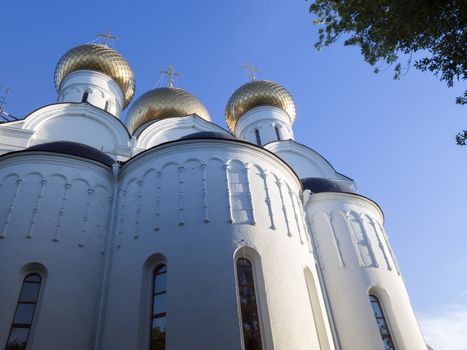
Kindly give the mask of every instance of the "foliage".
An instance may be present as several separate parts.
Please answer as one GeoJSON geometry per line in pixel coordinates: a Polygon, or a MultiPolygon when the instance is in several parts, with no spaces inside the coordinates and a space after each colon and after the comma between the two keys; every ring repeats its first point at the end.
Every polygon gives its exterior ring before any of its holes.
{"type": "MultiPolygon", "coordinates": [[[[318,31],[319,37],[314,46],[319,49],[335,43],[341,36],[345,36],[344,45],[359,46],[366,62],[375,67],[375,72],[380,72],[380,65],[394,66],[394,79],[399,79],[413,65],[416,69],[431,72],[450,87],[456,82],[466,80],[467,70],[467,0],[461,0],[314,0],[310,7],[310,12],[316,16],[315,24],[323,26],[318,31]],[[423,57],[412,62],[413,53],[420,53],[423,57]]],[[[456,136],[457,144],[464,145],[467,139],[467,130],[456,136]]],[[[467,90],[462,96],[456,98],[456,103],[463,105],[467,104],[467,90]]]]}

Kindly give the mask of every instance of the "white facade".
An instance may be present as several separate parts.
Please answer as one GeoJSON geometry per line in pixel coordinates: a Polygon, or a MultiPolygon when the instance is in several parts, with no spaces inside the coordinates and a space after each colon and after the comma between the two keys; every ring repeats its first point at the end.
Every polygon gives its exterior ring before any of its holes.
{"type": "Polygon", "coordinates": [[[383,214],[375,203],[355,193],[354,181],[339,173],[318,153],[294,141],[291,118],[280,107],[260,106],[248,111],[239,119],[233,136],[222,128],[195,115],[156,120],[141,127],[131,136],[118,118],[123,107],[123,94],[117,84],[103,73],[80,69],[66,76],[60,85],[58,103],[35,110],[23,120],[0,125],[0,281],[0,345],[10,342],[21,287],[27,274],[37,273],[42,280],[27,342],[27,350],[60,349],[150,349],[153,271],[160,263],[167,266],[165,349],[250,349],[245,342],[237,265],[238,259],[247,258],[252,264],[256,303],[262,348],[268,350],[386,350],[369,298],[373,294],[380,300],[395,350],[414,350],[426,349],[383,225],[383,214]],[[337,186],[329,191],[310,186],[314,179],[337,186]],[[257,145],[255,130],[259,130],[263,147],[257,145]],[[87,102],[80,103],[83,92],[90,92],[87,102]]]}

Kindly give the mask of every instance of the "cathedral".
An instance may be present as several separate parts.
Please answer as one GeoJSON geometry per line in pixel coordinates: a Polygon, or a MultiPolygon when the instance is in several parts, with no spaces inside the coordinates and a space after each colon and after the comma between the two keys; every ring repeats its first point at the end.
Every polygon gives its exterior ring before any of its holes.
{"type": "Polygon", "coordinates": [[[54,76],[57,101],[34,110],[23,119],[0,124],[0,346],[6,350],[184,350],[427,350],[384,227],[384,215],[378,204],[357,192],[354,180],[336,171],[322,155],[294,139],[293,125],[296,115],[294,100],[285,88],[274,81],[254,79],[239,87],[226,103],[225,118],[228,130],[211,122],[209,111],[196,96],[173,85],[174,68],[168,67],[168,85],[148,91],[132,102],[136,90],[133,71],[123,56],[106,44],[85,44],[68,50],[58,62],[54,76]]]}

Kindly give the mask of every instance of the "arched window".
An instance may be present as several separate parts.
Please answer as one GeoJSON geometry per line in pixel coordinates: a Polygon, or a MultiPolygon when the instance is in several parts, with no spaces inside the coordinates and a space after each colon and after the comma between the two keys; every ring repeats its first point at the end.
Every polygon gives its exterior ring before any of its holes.
{"type": "Polygon", "coordinates": [[[261,146],[262,144],[260,134],[258,129],[255,129],[255,131],[256,141],[257,145],[261,146]]]}
{"type": "Polygon", "coordinates": [[[281,140],[281,137],[279,128],[276,126],[274,127],[276,134],[276,136],[277,140],[281,140]]]}
{"type": "Polygon", "coordinates": [[[106,101],[105,104],[104,110],[107,111],[109,110],[109,101],[106,101]]]}
{"type": "Polygon", "coordinates": [[[380,303],[377,297],[373,295],[369,296],[373,311],[375,315],[377,324],[383,341],[385,350],[396,350],[389,330],[388,324],[385,317],[380,303]]]}
{"type": "Polygon", "coordinates": [[[252,265],[250,261],[244,258],[239,258],[237,261],[237,271],[238,287],[240,304],[242,325],[244,344],[244,350],[261,350],[262,346],[259,316],[257,303],[255,289],[252,265]]]}
{"type": "Polygon", "coordinates": [[[6,350],[22,350],[26,349],[27,344],[32,324],[35,309],[40,290],[42,279],[40,275],[36,274],[29,274],[24,279],[16,309],[5,349],[6,350]]]}
{"type": "Polygon", "coordinates": [[[151,326],[150,346],[150,350],[164,350],[166,346],[166,317],[167,276],[167,269],[166,265],[159,265],[153,272],[152,301],[151,326]]]}
{"type": "Polygon", "coordinates": [[[87,102],[89,94],[88,92],[84,92],[83,96],[82,97],[82,101],[81,101],[82,103],[87,102]]]}

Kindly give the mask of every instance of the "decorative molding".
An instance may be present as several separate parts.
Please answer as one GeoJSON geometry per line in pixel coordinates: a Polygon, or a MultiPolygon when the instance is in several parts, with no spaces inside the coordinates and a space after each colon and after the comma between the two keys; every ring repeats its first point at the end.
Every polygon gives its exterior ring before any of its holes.
{"type": "Polygon", "coordinates": [[[38,213],[40,209],[40,204],[42,199],[44,195],[44,190],[45,186],[48,182],[48,181],[42,178],[41,180],[41,184],[40,191],[36,199],[35,206],[34,204],[32,218],[30,223],[28,232],[26,236],[26,238],[32,238],[33,229],[35,225],[37,218],[38,213]]]}
{"type": "Polygon", "coordinates": [[[225,173],[226,191],[228,202],[229,222],[233,224],[234,222],[232,210],[232,204],[231,193],[229,177],[229,164],[225,163],[227,164],[224,165],[225,173]]]}
{"type": "Polygon", "coordinates": [[[389,239],[385,230],[381,223],[378,221],[377,220],[377,224],[382,234],[384,240],[388,249],[392,259],[398,275],[401,275],[397,260],[391,246],[389,242],[389,239]]]}
{"type": "Polygon", "coordinates": [[[182,226],[185,224],[185,215],[184,210],[185,212],[184,203],[184,199],[185,195],[184,190],[184,179],[185,167],[181,166],[178,167],[179,175],[179,198],[180,202],[179,203],[180,207],[179,208],[179,225],[182,226]]]}
{"type": "MultiPolygon", "coordinates": [[[[16,202],[21,188],[23,183],[23,179],[17,178],[16,183],[16,190],[12,200],[12,202],[8,210],[8,212],[4,225],[2,232],[0,235],[0,238],[4,238],[8,235],[6,233],[12,216],[13,210],[14,212],[16,202]]],[[[17,176],[16,174],[13,176],[17,176]]]]}
{"type": "Polygon", "coordinates": [[[204,219],[204,223],[208,223],[210,222],[209,218],[208,203],[208,199],[207,178],[207,174],[206,170],[207,168],[207,164],[202,162],[201,166],[202,172],[202,183],[203,199],[204,219]]]}
{"type": "Polygon", "coordinates": [[[250,178],[251,174],[250,176],[251,163],[246,163],[244,169],[246,177],[247,196],[248,196],[250,206],[251,218],[251,223],[252,225],[256,225],[256,221],[254,205],[253,200],[253,195],[251,191],[250,178]]]}
{"type": "Polygon", "coordinates": [[[138,239],[140,235],[140,227],[141,213],[142,191],[143,183],[145,183],[141,180],[138,180],[136,183],[138,187],[137,194],[137,203],[135,217],[135,230],[133,238],[138,239]]]}
{"type": "Polygon", "coordinates": [[[359,265],[363,267],[379,267],[372,245],[365,228],[362,219],[361,214],[352,210],[344,213],[346,220],[347,225],[354,247],[356,253],[359,261],[359,265]],[[357,236],[357,233],[355,229],[356,224],[360,230],[361,234],[361,238],[357,236]],[[366,250],[368,254],[369,261],[368,262],[365,255],[362,250],[366,250]]]}
{"type": "Polygon", "coordinates": [[[58,213],[58,218],[56,226],[56,230],[53,239],[54,243],[55,242],[59,241],[59,236],[61,232],[62,226],[62,220],[65,210],[65,205],[67,198],[67,196],[68,192],[72,185],[70,185],[72,184],[67,182],[64,186],[64,191],[61,203],[61,206],[58,213]]]}
{"type": "Polygon", "coordinates": [[[126,206],[125,202],[125,198],[127,194],[127,190],[121,188],[119,189],[120,201],[120,211],[119,220],[119,228],[116,243],[116,248],[120,248],[123,234],[123,229],[125,221],[125,210],[126,206]]]}
{"type": "Polygon", "coordinates": [[[377,229],[375,219],[366,215],[365,216],[373,229],[373,231],[376,237],[378,243],[378,247],[379,247],[383,255],[388,270],[391,271],[392,267],[390,263],[384,246],[377,229]]]}
{"type": "Polygon", "coordinates": [[[271,225],[270,226],[271,230],[276,230],[277,228],[275,224],[274,219],[272,208],[272,204],[270,194],[268,183],[269,172],[270,171],[266,170],[260,173],[261,178],[262,177],[264,185],[264,188],[266,196],[265,200],[267,207],[271,225]]]}
{"type": "Polygon", "coordinates": [[[276,181],[275,182],[278,187],[280,195],[281,202],[283,214],[284,214],[284,218],[286,225],[287,230],[287,234],[289,237],[293,235],[292,234],[290,228],[290,223],[288,217],[287,210],[284,199],[282,185],[282,180],[275,176],[276,181]]]}
{"type": "Polygon", "coordinates": [[[155,217],[155,224],[154,231],[159,231],[160,229],[161,221],[160,223],[161,209],[161,181],[162,173],[161,171],[157,171],[156,176],[156,193],[155,200],[156,204],[155,217]]]}
{"type": "Polygon", "coordinates": [[[326,222],[329,226],[330,232],[332,233],[333,241],[339,260],[341,267],[345,267],[346,265],[345,261],[344,260],[343,254],[340,242],[337,236],[337,232],[335,228],[335,225],[336,215],[340,215],[344,222],[347,224],[347,221],[345,217],[342,213],[337,211],[333,211],[330,215],[324,212],[321,212],[325,215],[326,222]]]}
{"type": "Polygon", "coordinates": [[[298,215],[298,211],[296,207],[296,203],[294,194],[288,185],[287,187],[289,195],[292,205],[297,228],[300,241],[300,242],[303,246],[304,242],[302,236],[302,229],[300,223],[299,217],[298,215]]]}

